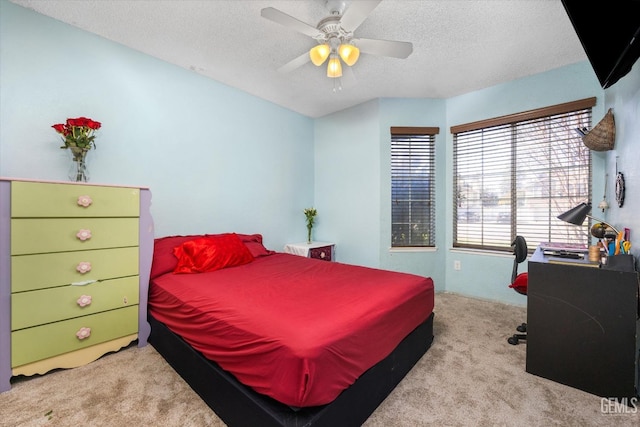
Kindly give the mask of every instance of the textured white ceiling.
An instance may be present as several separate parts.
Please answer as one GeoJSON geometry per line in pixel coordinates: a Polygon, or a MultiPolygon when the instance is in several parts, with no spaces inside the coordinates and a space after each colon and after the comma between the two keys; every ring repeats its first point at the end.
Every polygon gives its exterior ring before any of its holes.
{"type": "Polygon", "coordinates": [[[588,59],[559,0],[383,0],[355,32],[355,37],[413,42],[413,52],[406,60],[362,54],[352,70],[354,79],[343,78],[343,90],[333,93],[334,79],[326,78],[326,69],[309,63],[287,74],[277,73],[278,68],[313,47],[317,43],[307,36],[261,17],[260,10],[266,7],[273,7],[315,27],[328,13],[325,0],[272,0],[10,0],[17,4],[216,80],[310,117],[319,117],[376,98],[392,97],[409,98],[447,98],[588,59]]]}

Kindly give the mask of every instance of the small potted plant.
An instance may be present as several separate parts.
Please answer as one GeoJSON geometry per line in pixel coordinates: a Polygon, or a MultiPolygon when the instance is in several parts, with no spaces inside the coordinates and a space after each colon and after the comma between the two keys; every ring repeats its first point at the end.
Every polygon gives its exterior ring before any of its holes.
{"type": "Polygon", "coordinates": [[[317,216],[317,211],[315,208],[311,207],[312,208],[308,208],[304,209],[304,213],[306,218],[307,228],[307,243],[311,244],[312,240],[312,230],[315,220],[316,214],[317,216]]]}

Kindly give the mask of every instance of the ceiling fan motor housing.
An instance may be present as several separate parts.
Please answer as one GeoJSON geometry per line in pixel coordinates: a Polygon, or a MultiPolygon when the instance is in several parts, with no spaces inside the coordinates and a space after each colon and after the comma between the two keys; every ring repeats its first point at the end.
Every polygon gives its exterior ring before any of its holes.
{"type": "Polygon", "coordinates": [[[348,33],[341,27],[340,20],[340,16],[330,16],[325,18],[318,23],[317,29],[322,33],[323,37],[317,37],[321,41],[327,41],[336,38],[345,41],[351,40],[353,33],[348,33]]]}

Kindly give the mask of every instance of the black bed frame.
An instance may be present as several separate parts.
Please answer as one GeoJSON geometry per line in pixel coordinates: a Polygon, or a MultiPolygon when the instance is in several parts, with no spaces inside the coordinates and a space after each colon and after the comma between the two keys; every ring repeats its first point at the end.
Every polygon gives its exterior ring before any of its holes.
{"type": "Polygon", "coordinates": [[[361,426],[425,353],[430,347],[433,340],[433,323],[434,313],[406,337],[391,354],[360,376],[357,381],[344,391],[332,402],[326,405],[295,410],[238,382],[234,377],[187,344],[183,339],[169,330],[166,326],[149,315],[149,321],[151,325],[150,343],[218,416],[230,427],[259,426],[263,427],[274,426],[294,427],[311,426],[361,426]]]}

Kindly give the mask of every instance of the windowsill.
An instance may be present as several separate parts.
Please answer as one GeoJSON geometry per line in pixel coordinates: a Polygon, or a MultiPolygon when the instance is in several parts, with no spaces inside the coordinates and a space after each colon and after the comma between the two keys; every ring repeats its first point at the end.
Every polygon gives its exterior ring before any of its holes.
{"type": "Polygon", "coordinates": [[[390,247],[389,250],[390,253],[404,253],[425,252],[435,252],[437,251],[437,247],[390,247]]]}
{"type": "Polygon", "coordinates": [[[497,256],[513,258],[513,254],[509,252],[481,249],[459,248],[451,248],[450,251],[452,253],[460,253],[476,255],[493,256],[497,256]]]}

